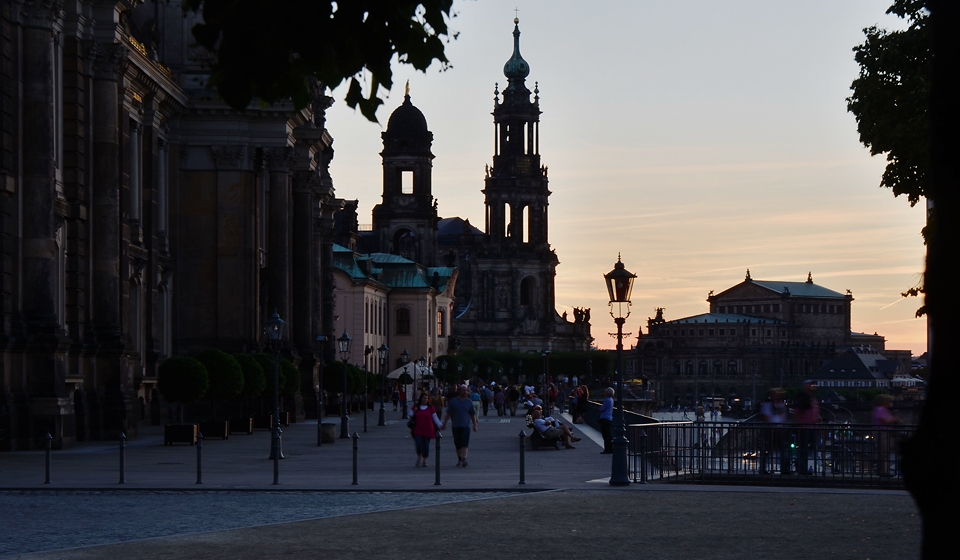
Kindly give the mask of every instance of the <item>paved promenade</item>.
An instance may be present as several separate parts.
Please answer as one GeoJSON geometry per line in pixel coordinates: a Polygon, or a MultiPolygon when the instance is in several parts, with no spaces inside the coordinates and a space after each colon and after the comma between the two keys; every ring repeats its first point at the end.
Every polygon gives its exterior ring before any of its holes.
{"type": "Polygon", "coordinates": [[[398,413],[387,410],[388,426],[376,427],[376,413],[368,415],[368,434],[362,434],[362,415],[353,415],[351,429],[360,432],[358,486],[352,486],[352,444],[346,439],[316,447],[316,423],[294,424],[284,430],[284,459],[280,464],[280,486],[273,486],[268,432],[233,436],[229,439],[204,442],[203,485],[196,485],[196,448],[188,446],[163,447],[161,432],[154,427],[126,445],[126,484],[118,485],[117,443],[93,443],[53,453],[52,485],[43,485],[44,452],[0,453],[0,557],[23,555],[42,558],[271,558],[296,556],[333,558],[390,558],[471,556],[620,558],[763,557],[910,558],[919,556],[920,522],[911,498],[904,492],[691,486],[652,484],[613,489],[607,485],[611,457],[599,454],[596,432],[574,428],[583,439],[574,450],[526,451],[526,485],[519,485],[519,435],[524,418],[485,416],[471,441],[470,467],[457,469],[449,428],[441,442],[441,486],[434,486],[433,449],[430,468],[416,468],[412,442],[398,413]]]}

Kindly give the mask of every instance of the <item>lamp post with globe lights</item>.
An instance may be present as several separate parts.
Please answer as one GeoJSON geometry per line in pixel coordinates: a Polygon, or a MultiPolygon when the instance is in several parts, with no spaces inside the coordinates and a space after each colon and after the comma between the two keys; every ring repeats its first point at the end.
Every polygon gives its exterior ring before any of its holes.
{"type": "MultiPolygon", "coordinates": [[[[407,376],[407,364],[409,363],[410,355],[406,349],[401,353],[400,358],[404,368],[403,375],[404,377],[407,376]]],[[[404,388],[403,392],[402,405],[402,419],[408,419],[407,400],[406,390],[404,388]]],[[[405,386],[406,382],[405,378],[401,381],[403,381],[403,386],[405,386]]]]}
{"type": "Polygon", "coordinates": [[[380,361],[381,387],[381,394],[379,415],[378,422],[378,426],[385,426],[385,410],[384,406],[385,394],[386,364],[386,360],[389,349],[383,342],[377,350],[380,361]]]}
{"type": "Polygon", "coordinates": [[[282,457],[280,440],[281,436],[279,413],[279,356],[285,327],[285,323],[275,310],[270,319],[266,321],[264,328],[265,334],[274,352],[274,403],[272,443],[270,457],[274,462],[274,477],[273,484],[278,486],[279,468],[279,461],[282,457]]]}
{"type": "Polygon", "coordinates": [[[628,443],[624,418],[623,399],[623,373],[622,368],[623,338],[623,326],[630,313],[630,298],[633,285],[636,275],[626,270],[618,253],[618,260],[613,270],[604,275],[609,297],[610,313],[617,326],[617,392],[617,412],[614,419],[613,432],[613,450],[610,482],[610,486],[625,486],[630,484],[628,473],[627,450],[628,443]]]}
{"type": "Polygon", "coordinates": [[[347,371],[348,363],[351,353],[352,338],[344,331],[342,335],[337,339],[339,354],[343,367],[343,397],[341,415],[341,428],[340,439],[349,439],[349,425],[348,427],[349,418],[347,414],[347,371]]]}

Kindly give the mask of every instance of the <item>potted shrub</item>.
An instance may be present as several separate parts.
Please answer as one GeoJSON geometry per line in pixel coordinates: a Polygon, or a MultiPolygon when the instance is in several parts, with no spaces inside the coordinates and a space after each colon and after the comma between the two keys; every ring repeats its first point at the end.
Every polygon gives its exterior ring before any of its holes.
{"type": "Polygon", "coordinates": [[[265,370],[252,354],[232,354],[239,364],[244,377],[243,389],[240,395],[240,415],[230,419],[231,433],[241,433],[252,434],[254,425],[252,414],[244,410],[249,401],[260,396],[264,391],[266,384],[265,370]]]}
{"type": "Polygon", "coordinates": [[[241,394],[244,384],[244,377],[240,365],[234,357],[218,349],[208,348],[197,354],[196,359],[206,367],[209,377],[210,385],[208,393],[212,405],[213,419],[202,423],[200,428],[205,437],[227,439],[229,435],[229,421],[218,418],[216,406],[217,401],[231,400],[241,394]]]}
{"type": "MultiPolygon", "coordinates": [[[[270,354],[260,353],[254,355],[255,360],[261,365],[265,375],[265,388],[262,394],[260,415],[254,417],[254,428],[259,429],[272,429],[272,414],[274,399],[273,383],[274,367],[274,355],[270,354]],[[267,411],[262,410],[266,404],[267,411]]],[[[286,376],[291,369],[283,366],[285,361],[295,371],[289,361],[281,357],[279,367],[277,368],[279,393],[282,398],[285,394],[287,381],[286,376]]],[[[285,426],[289,425],[285,414],[281,412],[280,417],[280,425],[285,426]]],[[[296,372],[298,385],[299,383],[299,372],[296,372]]],[[[281,398],[280,405],[282,409],[283,403],[281,398]]]]}
{"type": "Polygon", "coordinates": [[[159,366],[158,373],[158,390],[168,402],[179,404],[180,414],[180,424],[169,424],[165,426],[165,445],[180,442],[188,443],[192,445],[196,443],[197,424],[183,424],[183,409],[184,405],[196,402],[203,398],[209,389],[209,379],[207,371],[204,365],[196,359],[187,357],[170,357],[159,366]]]}

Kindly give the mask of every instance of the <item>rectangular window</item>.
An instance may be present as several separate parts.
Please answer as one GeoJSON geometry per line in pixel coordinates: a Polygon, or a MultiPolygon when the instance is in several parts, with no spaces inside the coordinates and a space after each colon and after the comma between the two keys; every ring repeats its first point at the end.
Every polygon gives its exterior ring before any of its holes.
{"type": "Polygon", "coordinates": [[[704,329],[699,329],[699,333],[698,331],[699,336],[703,336],[704,334],[704,329]]]}
{"type": "Polygon", "coordinates": [[[713,329],[709,329],[708,331],[708,335],[711,336],[715,335],[714,334],[714,330],[713,329]]]}
{"type": "Polygon", "coordinates": [[[445,331],[444,324],[444,314],[442,310],[437,311],[437,337],[446,337],[445,331]]]}
{"type": "Polygon", "coordinates": [[[736,336],[736,329],[731,329],[730,331],[730,335],[732,336],[736,336]]]}
{"type": "Polygon", "coordinates": [[[406,308],[398,308],[396,311],[396,335],[410,335],[410,310],[406,308]]]}
{"type": "Polygon", "coordinates": [[[414,172],[411,170],[407,171],[401,171],[401,194],[414,194],[414,172]]]}
{"type": "Polygon", "coordinates": [[[763,311],[766,312],[770,312],[770,304],[764,304],[763,307],[763,311]]]}
{"type": "Polygon", "coordinates": [[[751,329],[751,336],[757,336],[757,331],[754,327],[754,329],[751,329]]]}
{"type": "Polygon", "coordinates": [[[725,329],[719,329],[719,336],[725,336],[725,329]]]}

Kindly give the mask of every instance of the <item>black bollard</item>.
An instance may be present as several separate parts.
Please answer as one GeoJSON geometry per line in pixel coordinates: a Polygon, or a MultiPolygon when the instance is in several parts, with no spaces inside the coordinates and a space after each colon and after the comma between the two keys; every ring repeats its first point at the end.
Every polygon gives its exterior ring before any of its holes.
{"type": "Polygon", "coordinates": [[[519,434],[519,460],[520,471],[519,484],[524,486],[525,482],[525,440],[526,434],[522,429],[519,434]]]}
{"type": "Polygon", "coordinates": [[[442,435],[440,431],[436,430],[435,457],[435,485],[441,485],[440,478],[440,457],[441,441],[442,435]]]}
{"type": "Polygon", "coordinates": [[[203,437],[202,433],[198,433],[196,450],[197,448],[197,477],[196,484],[202,484],[202,443],[203,437]]]}
{"type": "Polygon", "coordinates": [[[119,484],[125,484],[125,444],[126,436],[122,431],[119,437],[120,441],[119,446],[119,484]]]}
{"type": "Polygon", "coordinates": [[[353,476],[352,485],[358,485],[358,446],[359,434],[356,432],[354,432],[353,439],[353,476]]]}
{"type": "Polygon", "coordinates": [[[50,433],[48,432],[45,437],[45,480],[44,484],[51,484],[51,459],[52,437],[50,433]]]}
{"type": "Polygon", "coordinates": [[[639,447],[640,459],[639,463],[641,472],[640,480],[640,484],[647,484],[646,461],[646,447],[647,435],[642,428],[639,435],[639,447]]]}

